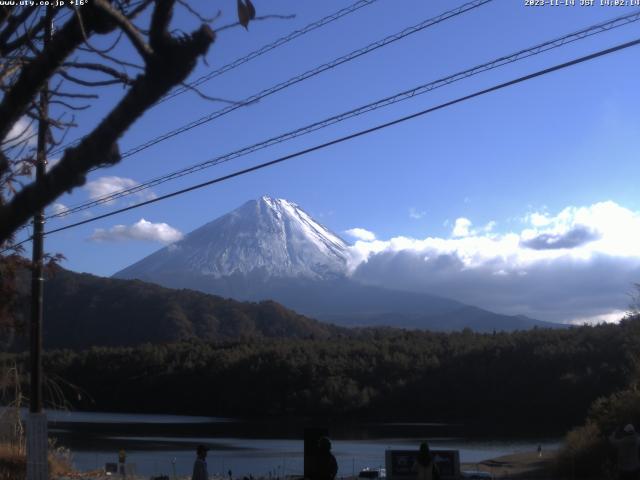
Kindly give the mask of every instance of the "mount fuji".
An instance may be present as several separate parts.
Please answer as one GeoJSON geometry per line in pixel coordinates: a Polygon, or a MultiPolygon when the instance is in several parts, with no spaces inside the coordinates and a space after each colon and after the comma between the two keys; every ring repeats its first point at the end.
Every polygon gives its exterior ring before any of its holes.
{"type": "Polygon", "coordinates": [[[229,278],[266,281],[274,279],[291,279],[320,281],[341,278],[346,275],[349,257],[348,246],[342,239],[314,220],[296,204],[285,200],[264,196],[257,200],[247,202],[237,209],[189,233],[183,240],[168,246],[115,274],[119,278],[134,278],[181,286],[188,277],[197,284],[191,286],[201,290],[210,290],[207,285],[228,283],[229,278]]]}
{"type": "Polygon", "coordinates": [[[337,235],[315,220],[296,204],[287,200],[265,196],[251,201],[187,234],[183,239],[160,250],[116,273],[115,278],[144,280],[172,288],[186,288],[247,301],[274,300],[308,316],[346,326],[390,326],[439,330],[453,330],[468,328],[478,331],[508,330],[558,326],[524,317],[501,315],[438,296],[393,290],[364,285],[349,277],[350,256],[349,245],[337,235]]]}

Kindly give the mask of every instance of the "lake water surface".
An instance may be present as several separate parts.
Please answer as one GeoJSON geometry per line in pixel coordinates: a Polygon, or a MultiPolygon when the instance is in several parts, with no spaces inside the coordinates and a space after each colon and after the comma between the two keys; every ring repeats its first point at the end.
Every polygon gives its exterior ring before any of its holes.
{"type": "MultiPolygon", "coordinates": [[[[195,445],[206,444],[212,448],[207,459],[210,473],[226,474],[230,469],[234,477],[271,475],[275,477],[303,473],[303,424],[269,421],[247,421],[228,418],[74,412],[48,412],[50,436],[57,437],[58,443],[71,449],[75,466],[82,471],[101,468],[108,462],[116,462],[118,449],[123,448],[127,453],[127,462],[135,463],[137,473],[145,475],[185,475],[190,474],[195,456],[195,445]]],[[[456,449],[460,451],[461,462],[473,463],[511,453],[535,451],[540,444],[544,451],[559,448],[560,438],[485,439],[469,438],[455,434],[456,426],[432,423],[359,423],[328,426],[339,469],[338,477],[355,475],[364,467],[384,467],[385,449],[416,449],[422,440],[428,440],[433,449],[456,449]]]]}

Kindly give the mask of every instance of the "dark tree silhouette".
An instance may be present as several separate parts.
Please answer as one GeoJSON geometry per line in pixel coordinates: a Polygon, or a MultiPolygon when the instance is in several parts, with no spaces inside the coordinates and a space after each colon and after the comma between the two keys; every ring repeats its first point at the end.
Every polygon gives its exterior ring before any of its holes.
{"type": "MultiPolygon", "coordinates": [[[[21,319],[15,293],[19,275],[30,264],[22,258],[23,250],[13,242],[16,231],[42,209],[62,194],[84,183],[88,172],[99,167],[112,165],[121,160],[117,141],[143,113],[174,87],[184,83],[200,57],[205,55],[216,37],[211,24],[221,15],[207,19],[187,0],[92,0],[79,6],[69,1],[62,7],[0,5],[0,252],[0,327],[14,332],[21,319]],[[93,126],[86,135],[66,149],[60,147],[70,130],[76,126],[75,113],[90,107],[90,102],[111,85],[122,85],[123,94],[102,119],[93,126]],[[56,150],[61,159],[36,182],[32,175],[37,155],[33,142],[35,126],[39,126],[47,152],[56,150]],[[202,25],[192,33],[176,35],[170,33],[180,29],[172,19],[175,10],[181,8],[202,25]],[[120,53],[132,46],[138,58],[133,59],[120,53]],[[112,44],[106,48],[94,46],[101,39],[112,44]]],[[[247,26],[255,17],[255,9],[249,0],[238,0],[237,25],[247,26]]]]}
{"type": "MultiPolygon", "coordinates": [[[[92,0],[81,6],[68,5],[64,8],[28,6],[0,6],[0,86],[2,93],[0,104],[0,137],[2,144],[0,155],[0,246],[7,248],[17,228],[26,223],[35,212],[49,204],[62,194],[84,183],[87,173],[92,169],[117,163],[120,159],[117,141],[140,116],[172,88],[184,82],[199,58],[205,54],[216,37],[214,31],[207,23],[211,21],[200,14],[185,0],[92,0]],[[20,178],[25,179],[33,164],[33,154],[26,154],[30,128],[20,128],[20,122],[45,120],[49,128],[47,134],[48,145],[52,147],[61,142],[55,138],[54,131],[65,133],[75,124],[66,117],[52,118],[40,109],[37,98],[49,81],[53,84],[48,91],[50,103],[71,111],[87,107],[72,102],[95,97],[94,91],[69,92],[64,86],[71,84],[77,89],[96,89],[107,85],[122,84],[125,88],[125,94],[96,126],[77,143],[63,152],[60,161],[45,174],[42,181],[21,185],[20,178]],[[175,8],[183,8],[203,22],[201,27],[189,34],[173,35],[172,17],[175,8]],[[139,66],[110,54],[121,40],[133,46],[141,62],[139,66]],[[116,40],[112,47],[101,50],[92,46],[92,37],[111,36],[116,40]],[[42,41],[50,19],[58,25],[46,47],[42,41]],[[138,72],[135,77],[130,77],[123,65],[138,72]],[[90,74],[91,80],[80,78],[78,73],[90,74]]],[[[246,26],[255,16],[255,9],[249,0],[237,0],[239,24],[246,26]]]]}

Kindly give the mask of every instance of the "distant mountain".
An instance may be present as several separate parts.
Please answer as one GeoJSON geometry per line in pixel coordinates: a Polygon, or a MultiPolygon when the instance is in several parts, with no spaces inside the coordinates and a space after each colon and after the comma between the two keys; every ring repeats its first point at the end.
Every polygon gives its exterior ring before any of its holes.
{"type": "Polygon", "coordinates": [[[248,202],[237,209],[207,224],[188,234],[185,239],[160,250],[114,275],[115,278],[133,278],[153,280],[163,284],[183,284],[172,280],[173,275],[180,278],[199,277],[201,284],[210,280],[239,276],[257,276],[263,279],[274,278],[301,278],[319,280],[344,276],[347,270],[348,252],[346,243],[312,218],[294,203],[281,199],[275,199],[265,196],[257,200],[248,202]]]}
{"type": "Polygon", "coordinates": [[[527,329],[534,327],[555,327],[559,325],[517,316],[501,315],[438,296],[368,286],[349,278],[349,246],[337,235],[318,222],[293,202],[264,196],[259,199],[250,201],[233,211],[189,233],[185,238],[154,253],[115,274],[113,278],[138,279],[173,288],[187,288],[237,299],[255,301],[271,299],[308,316],[346,326],[389,326],[447,331],[468,328],[479,331],[527,329]]]}
{"type": "Polygon", "coordinates": [[[210,341],[220,341],[267,337],[276,338],[326,338],[344,330],[300,315],[272,301],[257,303],[244,303],[190,290],[175,290],[136,280],[111,279],[59,269],[55,275],[46,281],[44,304],[44,345],[46,349],[61,348],[79,349],[94,346],[130,346],[146,343],[165,343],[195,339],[210,341]]]}

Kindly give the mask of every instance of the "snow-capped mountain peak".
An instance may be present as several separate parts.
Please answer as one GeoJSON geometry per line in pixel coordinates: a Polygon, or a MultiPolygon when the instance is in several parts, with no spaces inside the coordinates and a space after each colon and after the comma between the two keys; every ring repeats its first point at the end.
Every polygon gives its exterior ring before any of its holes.
{"type": "Polygon", "coordinates": [[[235,210],[189,233],[184,239],[153,254],[117,273],[116,277],[149,279],[158,274],[199,274],[208,277],[221,278],[237,275],[259,274],[261,278],[302,278],[318,280],[346,275],[348,256],[347,245],[342,239],[315,220],[296,204],[287,200],[264,196],[256,200],[249,201],[235,210]]]}

